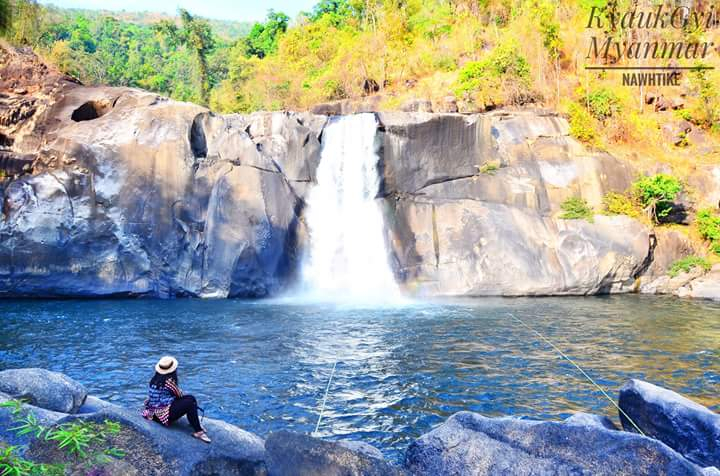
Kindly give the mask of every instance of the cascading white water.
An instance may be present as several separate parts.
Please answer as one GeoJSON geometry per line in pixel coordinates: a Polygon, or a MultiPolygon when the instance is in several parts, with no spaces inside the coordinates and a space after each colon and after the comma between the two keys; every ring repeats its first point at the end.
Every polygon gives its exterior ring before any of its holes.
{"type": "Polygon", "coordinates": [[[304,292],[314,299],[340,301],[393,301],[399,299],[400,293],[389,264],[383,230],[384,224],[380,205],[375,198],[379,190],[380,179],[377,168],[378,157],[375,150],[376,120],[372,113],[333,118],[324,130],[320,164],[317,171],[317,185],[309,192],[306,215],[310,238],[309,251],[302,266],[302,277],[304,292]]]}

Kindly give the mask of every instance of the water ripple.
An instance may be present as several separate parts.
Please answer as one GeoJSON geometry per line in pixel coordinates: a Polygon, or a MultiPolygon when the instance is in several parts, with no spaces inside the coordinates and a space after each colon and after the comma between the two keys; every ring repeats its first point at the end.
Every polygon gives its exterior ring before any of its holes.
{"type": "Polygon", "coordinates": [[[388,456],[398,459],[410,441],[459,410],[473,410],[489,416],[510,415],[533,418],[561,419],[578,410],[615,415],[612,406],[568,364],[520,324],[506,316],[509,311],[529,323],[567,352],[613,395],[627,378],[636,376],[672,388],[716,409],[718,404],[716,386],[719,382],[717,345],[720,340],[720,305],[710,303],[634,296],[592,298],[482,299],[419,304],[383,309],[295,304],[286,300],[261,302],[180,300],[176,301],[0,301],[3,331],[0,335],[0,369],[37,366],[64,372],[85,383],[94,395],[137,409],[141,406],[154,361],[163,353],[179,357],[181,386],[198,397],[209,416],[225,419],[260,435],[287,428],[303,432],[312,432],[333,363],[338,362],[320,432],[323,437],[361,439],[382,448],[388,456]]]}

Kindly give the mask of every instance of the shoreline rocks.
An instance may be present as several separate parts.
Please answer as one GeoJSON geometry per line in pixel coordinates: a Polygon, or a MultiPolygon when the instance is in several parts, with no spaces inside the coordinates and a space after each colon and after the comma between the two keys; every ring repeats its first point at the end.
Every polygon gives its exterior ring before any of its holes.
{"type": "Polygon", "coordinates": [[[609,430],[592,425],[582,425],[504,418],[487,418],[471,412],[460,412],[414,442],[407,451],[405,464],[412,474],[420,476],[473,474],[478,475],[594,474],[611,476],[631,470],[636,475],[665,474],[670,475],[699,475],[699,471],[694,465],[660,442],[634,434],[609,430]]]}
{"type": "MultiPolygon", "coordinates": [[[[281,431],[270,434],[266,439],[222,421],[206,418],[203,422],[214,441],[209,445],[192,438],[190,425],[183,419],[168,427],[144,419],[136,412],[88,395],[77,415],[55,412],[24,403],[18,416],[11,406],[0,406],[0,445],[18,445],[18,455],[37,462],[77,464],[48,439],[16,434],[11,428],[30,411],[42,426],[51,427],[80,421],[98,425],[112,422],[120,429],[108,437],[105,444],[123,450],[125,456],[111,459],[97,467],[93,474],[118,475],[182,475],[205,476],[224,474],[261,476],[319,475],[406,475],[410,476],[595,474],[682,475],[718,475],[720,416],[680,395],[645,382],[631,379],[621,390],[620,405],[647,435],[634,433],[622,415],[621,420],[626,431],[619,430],[608,417],[578,413],[563,421],[541,421],[513,418],[491,418],[465,411],[455,414],[411,443],[400,466],[386,461],[378,449],[359,441],[328,441],[303,434],[281,431]]],[[[44,387],[25,386],[27,396],[41,403],[46,401],[41,396],[52,386],[60,399],[74,392],[62,378],[44,387]]],[[[37,369],[15,369],[15,378],[25,375],[30,383],[37,374],[37,369]]],[[[0,393],[0,404],[11,398],[0,393]]]]}

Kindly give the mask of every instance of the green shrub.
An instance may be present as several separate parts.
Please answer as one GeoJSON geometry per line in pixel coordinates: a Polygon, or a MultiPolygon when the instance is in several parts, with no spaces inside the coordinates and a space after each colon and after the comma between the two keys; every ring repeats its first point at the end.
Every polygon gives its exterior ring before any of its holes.
{"type": "Polygon", "coordinates": [[[696,218],[696,222],[699,232],[703,238],[709,241],[713,252],[720,255],[720,216],[711,210],[709,209],[703,209],[698,211],[696,218]]]}
{"type": "Polygon", "coordinates": [[[341,82],[335,79],[330,79],[325,82],[323,88],[323,96],[328,100],[338,100],[343,99],[347,97],[344,87],[341,82]]]}
{"type": "Polygon", "coordinates": [[[570,197],[561,204],[561,208],[564,213],[560,215],[560,218],[565,219],[584,219],[590,222],[593,222],[593,211],[585,199],[577,197],[570,197]]]}
{"type": "Polygon", "coordinates": [[[66,450],[71,454],[79,455],[83,458],[87,456],[86,451],[98,436],[89,425],[82,423],[74,423],[61,425],[49,433],[45,439],[57,441],[58,447],[66,450]]]}
{"type": "Polygon", "coordinates": [[[0,447],[0,475],[5,476],[29,476],[33,475],[56,476],[63,476],[65,473],[63,465],[45,464],[39,464],[23,458],[17,454],[20,448],[15,446],[0,447]]]}
{"type": "Polygon", "coordinates": [[[661,173],[656,175],[643,177],[637,180],[633,185],[633,190],[638,200],[645,209],[650,217],[655,223],[659,223],[660,219],[666,217],[672,209],[673,201],[682,189],[682,184],[678,179],[670,175],[661,173]]]}
{"type": "Polygon", "coordinates": [[[706,271],[710,270],[712,265],[707,259],[696,256],[689,256],[674,262],[669,268],[668,273],[671,277],[675,277],[680,274],[680,272],[688,273],[694,268],[699,267],[706,271]]]}
{"type": "MultiPolygon", "coordinates": [[[[62,450],[70,457],[83,464],[93,464],[106,462],[111,458],[122,458],[127,454],[123,450],[113,447],[107,447],[110,436],[117,436],[121,431],[121,425],[117,422],[106,420],[101,424],[85,421],[78,421],[59,425],[55,427],[47,427],[42,425],[32,412],[25,409],[21,400],[8,400],[0,404],[0,408],[6,408],[10,410],[13,427],[8,429],[19,436],[31,436],[36,439],[55,442],[58,449],[62,450]]],[[[19,476],[41,474],[63,475],[69,469],[63,464],[37,464],[31,461],[20,458],[15,454],[16,448],[9,446],[4,448],[0,446],[0,476],[13,475],[19,476]]]]}
{"type": "Polygon", "coordinates": [[[576,103],[572,103],[569,107],[569,117],[570,135],[575,138],[584,143],[594,143],[596,139],[596,125],[593,118],[584,107],[576,103]]]}
{"type": "Polygon", "coordinates": [[[472,61],[467,63],[460,69],[454,91],[457,96],[463,98],[479,93],[484,93],[490,96],[497,96],[504,92],[505,84],[518,87],[521,89],[529,87],[530,79],[530,68],[529,64],[514,42],[510,41],[497,46],[486,57],[479,61],[472,61]]]}
{"type": "MultiPolygon", "coordinates": [[[[693,71],[690,77],[691,83],[697,94],[698,94],[699,100],[693,114],[696,119],[696,123],[706,128],[711,128],[720,118],[720,91],[715,80],[711,76],[709,70],[702,69],[698,69],[693,71]]],[[[705,65],[696,65],[700,67],[705,65]]]]}
{"type": "Polygon", "coordinates": [[[583,105],[586,106],[590,114],[597,120],[604,120],[617,114],[620,109],[620,100],[613,90],[606,88],[600,88],[583,95],[582,100],[583,105]]]}
{"type": "Polygon", "coordinates": [[[693,118],[692,113],[689,109],[681,108],[683,109],[678,109],[674,111],[674,115],[679,119],[680,119],[693,123],[693,118]]]}
{"type": "Polygon", "coordinates": [[[631,198],[626,195],[615,192],[608,192],[603,198],[604,213],[610,215],[624,215],[632,217],[638,217],[640,214],[637,205],[631,198]]]}

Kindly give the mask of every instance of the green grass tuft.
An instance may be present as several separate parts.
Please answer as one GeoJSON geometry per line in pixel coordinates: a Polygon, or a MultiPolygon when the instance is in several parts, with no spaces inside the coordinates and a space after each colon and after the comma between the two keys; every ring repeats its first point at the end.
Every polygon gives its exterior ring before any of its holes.
{"type": "Polygon", "coordinates": [[[701,268],[705,271],[709,271],[712,265],[707,259],[696,256],[689,256],[674,262],[669,268],[668,273],[673,278],[679,275],[681,272],[688,273],[695,268],[701,268]]]}
{"type": "Polygon", "coordinates": [[[561,204],[561,208],[564,213],[560,215],[560,218],[565,219],[584,219],[590,222],[593,222],[593,211],[587,202],[587,201],[579,197],[570,197],[561,204]]]}

